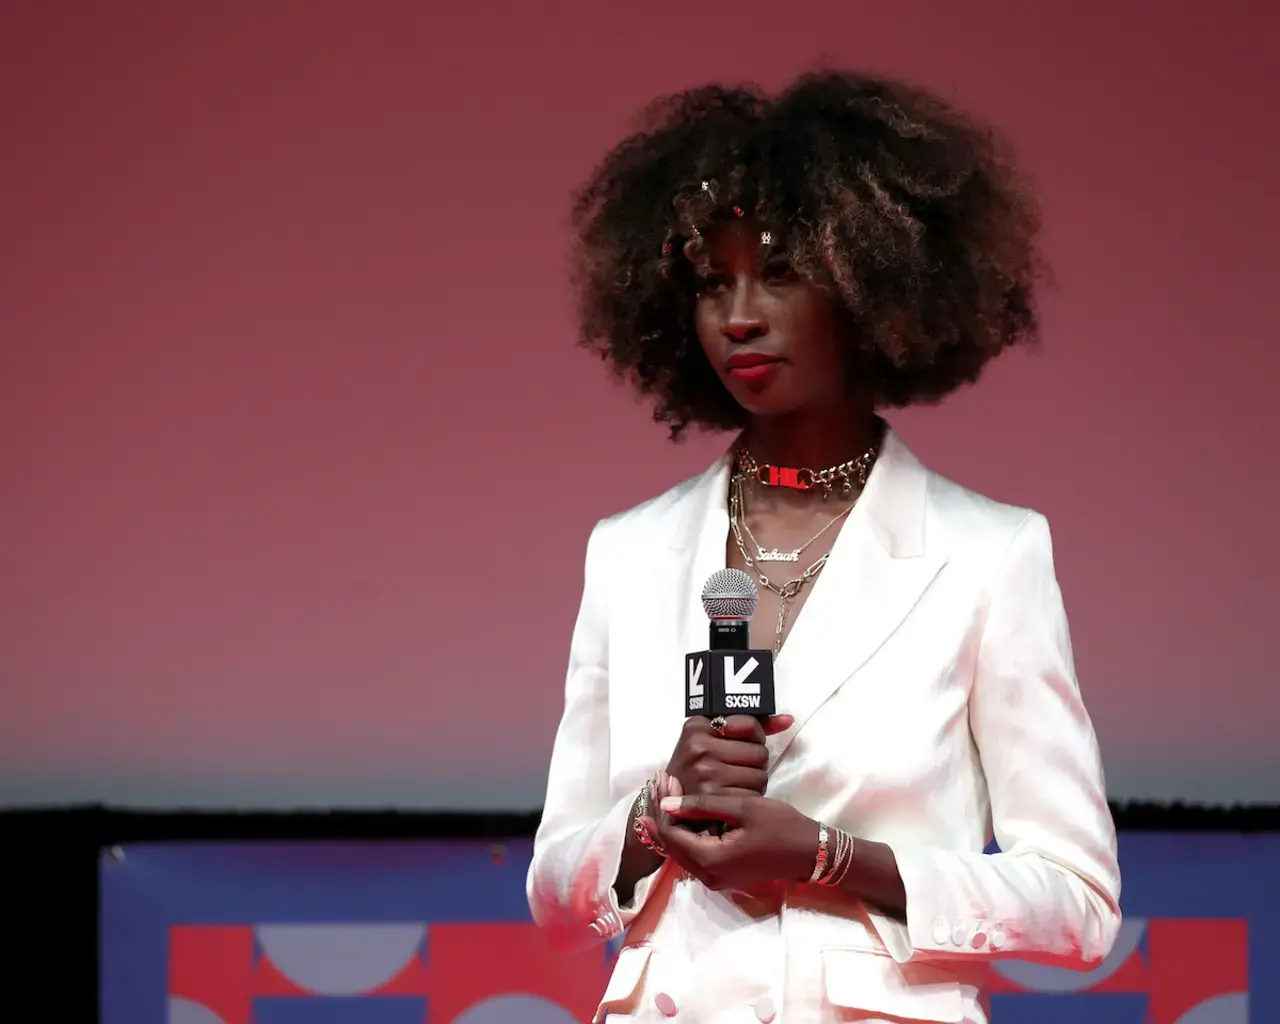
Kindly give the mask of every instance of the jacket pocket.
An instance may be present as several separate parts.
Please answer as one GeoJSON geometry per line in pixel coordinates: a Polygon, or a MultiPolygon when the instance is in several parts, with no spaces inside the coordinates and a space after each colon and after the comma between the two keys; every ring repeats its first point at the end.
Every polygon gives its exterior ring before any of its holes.
{"type": "Polygon", "coordinates": [[[957,1024],[965,1019],[964,999],[959,981],[941,968],[925,964],[899,964],[889,956],[851,948],[830,947],[823,950],[824,987],[828,1001],[836,1007],[917,1021],[957,1024]]]}
{"type": "Polygon", "coordinates": [[[594,1024],[601,1024],[607,1014],[629,1014],[634,1012],[638,991],[652,951],[649,945],[624,946],[619,953],[604,993],[592,1019],[594,1024]]]}

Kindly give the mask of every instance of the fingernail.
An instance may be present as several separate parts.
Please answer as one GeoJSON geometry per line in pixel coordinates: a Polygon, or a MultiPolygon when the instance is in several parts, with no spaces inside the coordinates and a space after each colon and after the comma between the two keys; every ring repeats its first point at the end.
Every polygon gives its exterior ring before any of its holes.
{"type": "Polygon", "coordinates": [[[660,806],[663,811],[670,812],[679,811],[682,801],[681,797],[665,797],[660,802],[660,806]]]}

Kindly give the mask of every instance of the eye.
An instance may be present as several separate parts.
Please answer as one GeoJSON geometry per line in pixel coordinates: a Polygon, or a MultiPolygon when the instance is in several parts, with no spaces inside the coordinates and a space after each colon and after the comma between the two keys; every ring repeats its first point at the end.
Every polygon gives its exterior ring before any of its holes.
{"type": "Polygon", "coordinates": [[[727,285],[727,280],[724,275],[705,268],[699,268],[696,275],[696,284],[699,294],[719,290],[727,285]]]}
{"type": "Polygon", "coordinates": [[[789,260],[782,258],[767,262],[763,269],[763,276],[766,281],[778,283],[783,283],[798,280],[798,276],[789,260]]]}

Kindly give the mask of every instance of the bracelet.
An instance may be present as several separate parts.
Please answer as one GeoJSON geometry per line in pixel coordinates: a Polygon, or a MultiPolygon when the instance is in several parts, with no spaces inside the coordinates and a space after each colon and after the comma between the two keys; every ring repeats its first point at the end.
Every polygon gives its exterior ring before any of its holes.
{"type": "Polygon", "coordinates": [[[829,869],[825,876],[819,880],[819,884],[830,886],[835,886],[838,873],[842,873],[842,868],[848,849],[849,840],[846,833],[841,830],[836,830],[835,854],[831,859],[829,869]]]}
{"type": "Polygon", "coordinates": [[[818,862],[811,880],[819,884],[832,887],[840,885],[852,865],[854,857],[854,838],[848,833],[839,829],[835,829],[834,851],[830,857],[827,856],[826,843],[828,838],[826,825],[821,825],[820,832],[818,862]]]}
{"type": "Polygon", "coordinates": [[[656,790],[657,778],[656,773],[645,783],[636,799],[632,814],[632,828],[641,845],[660,857],[665,859],[668,855],[666,850],[657,839],[653,836],[643,818],[648,812],[656,790]]]}
{"type": "Polygon", "coordinates": [[[854,861],[854,841],[853,837],[846,833],[840,833],[844,836],[846,847],[843,862],[843,867],[840,869],[838,874],[834,874],[829,884],[833,886],[839,886],[848,872],[854,861]]]}
{"type": "Polygon", "coordinates": [[[814,869],[808,881],[812,883],[820,880],[826,868],[828,857],[828,850],[829,832],[828,827],[824,822],[819,822],[818,846],[814,869]]]}

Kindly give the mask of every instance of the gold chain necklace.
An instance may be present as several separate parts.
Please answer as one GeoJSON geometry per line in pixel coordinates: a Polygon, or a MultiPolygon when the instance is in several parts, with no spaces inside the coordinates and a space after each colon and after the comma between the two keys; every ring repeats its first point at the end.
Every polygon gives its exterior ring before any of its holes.
{"type": "Polygon", "coordinates": [[[864,489],[872,467],[879,453],[879,438],[868,450],[857,458],[822,471],[804,470],[789,470],[758,464],[744,447],[736,453],[737,466],[731,478],[729,500],[731,533],[747,568],[756,575],[760,584],[779,597],[779,610],[776,622],[773,652],[776,658],[780,651],[791,603],[804,587],[820,573],[830,557],[830,549],[808,566],[799,576],[780,584],[770,579],[758,563],[767,561],[796,562],[801,552],[852,511],[853,505],[835,517],[811,539],[787,557],[776,549],[766,552],[755,539],[746,523],[744,493],[746,479],[753,479],[767,486],[783,486],[806,491],[821,486],[826,501],[835,482],[840,481],[842,496],[852,494],[856,482],[859,496],[864,489]],[[758,554],[753,557],[746,542],[749,536],[758,554]]]}
{"type": "Polygon", "coordinates": [[[800,554],[835,526],[852,511],[852,504],[834,516],[814,535],[797,548],[785,552],[777,547],[766,549],[755,535],[748,524],[744,506],[742,510],[741,526],[744,533],[751,542],[757,553],[755,557],[758,562],[798,562],[800,554]]]}
{"type": "Polygon", "coordinates": [[[739,448],[735,454],[737,473],[751,478],[763,486],[782,487],[803,491],[812,490],[821,487],[823,500],[829,498],[834,487],[838,484],[842,496],[849,497],[856,488],[860,491],[865,485],[872,466],[878,456],[880,441],[879,436],[866,451],[856,458],[821,470],[805,468],[797,469],[758,463],[746,448],[739,448]]]}
{"type": "Polygon", "coordinates": [[[756,574],[760,584],[780,597],[779,615],[776,622],[773,652],[776,657],[781,649],[790,601],[802,590],[804,586],[819,573],[828,560],[830,552],[826,552],[804,570],[800,576],[781,584],[773,582],[761,569],[749,551],[743,537],[743,520],[741,496],[742,482],[741,477],[735,477],[731,488],[730,501],[730,519],[731,531],[746,566],[756,574]]]}

